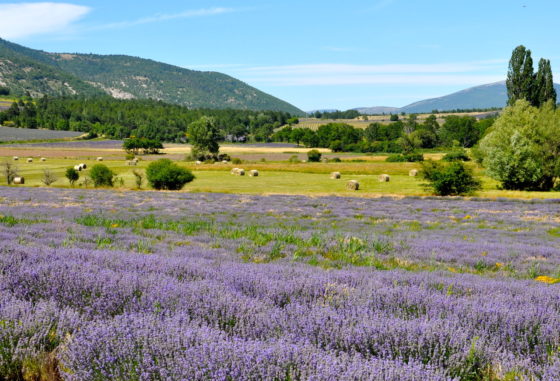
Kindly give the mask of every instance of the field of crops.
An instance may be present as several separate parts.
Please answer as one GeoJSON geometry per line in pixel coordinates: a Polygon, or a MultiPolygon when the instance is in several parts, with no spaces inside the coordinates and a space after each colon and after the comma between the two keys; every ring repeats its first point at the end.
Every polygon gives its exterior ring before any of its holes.
{"type": "Polygon", "coordinates": [[[65,131],[57,131],[41,129],[37,129],[17,128],[0,126],[0,142],[24,141],[35,140],[40,140],[59,139],[76,137],[84,134],[83,132],[65,131]]]}
{"type": "Polygon", "coordinates": [[[476,201],[408,198],[369,199],[330,197],[230,195],[2,187],[0,193],[0,372],[2,379],[125,380],[475,380],[560,380],[560,202],[476,201]]]}

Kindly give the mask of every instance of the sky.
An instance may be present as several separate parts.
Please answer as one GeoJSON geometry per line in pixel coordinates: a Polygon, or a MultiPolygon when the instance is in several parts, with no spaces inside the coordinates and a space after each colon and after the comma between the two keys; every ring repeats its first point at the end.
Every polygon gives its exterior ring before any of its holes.
{"type": "Polygon", "coordinates": [[[512,50],[521,43],[531,50],[535,66],[541,57],[550,59],[555,77],[560,79],[560,44],[556,41],[560,31],[560,0],[357,0],[334,1],[296,0],[182,0],[137,1],[123,0],[69,0],[62,2],[28,2],[0,1],[0,37],[33,48],[51,52],[114,54],[123,54],[147,58],[190,69],[225,73],[307,111],[318,109],[345,109],[368,106],[389,106],[400,107],[419,100],[445,95],[468,87],[504,80],[512,50]]]}

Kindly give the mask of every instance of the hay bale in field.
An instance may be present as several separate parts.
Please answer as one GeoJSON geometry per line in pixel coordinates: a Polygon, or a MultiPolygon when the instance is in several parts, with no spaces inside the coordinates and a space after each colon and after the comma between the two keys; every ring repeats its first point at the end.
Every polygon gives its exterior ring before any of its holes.
{"type": "Polygon", "coordinates": [[[47,159],[43,157],[39,160],[42,162],[45,162],[46,160],[47,159]]]}
{"type": "Polygon", "coordinates": [[[341,173],[339,172],[332,172],[330,176],[331,179],[340,179],[341,177],[341,173]]]}
{"type": "Polygon", "coordinates": [[[234,168],[233,169],[232,168],[230,172],[232,175],[236,175],[239,170],[239,168],[234,168]]]}
{"type": "Polygon", "coordinates": [[[240,167],[236,173],[236,175],[240,176],[244,176],[245,174],[245,173],[244,169],[241,169],[240,167]]]}
{"type": "Polygon", "coordinates": [[[379,174],[378,180],[381,182],[389,182],[390,180],[390,176],[387,174],[381,174],[380,176],[379,174]]]}
{"type": "Polygon", "coordinates": [[[202,163],[202,162],[198,160],[194,163],[197,165],[201,165],[202,163]]]}
{"type": "Polygon", "coordinates": [[[131,160],[127,162],[127,165],[131,166],[135,166],[137,165],[137,161],[131,160]]]}
{"type": "Polygon", "coordinates": [[[75,165],[74,168],[74,170],[79,171],[83,170],[81,169],[83,168],[79,165],[75,165]]]}
{"type": "Polygon", "coordinates": [[[17,156],[13,156],[13,160],[16,161],[20,160],[19,159],[19,157],[17,156]]]}
{"type": "Polygon", "coordinates": [[[103,161],[103,157],[98,157],[97,156],[96,161],[100,162],[103,161]]]}
{"type": "Polygon", "coordinates": [[[81,170],[85,170],[87,167],[88,166],[84,163],[80,163],[79,166],[83,169],[81,170]]]}
{"type": "Polygon", "coordinates": [[[135,158],[131,160],[134,161],[136,163],[140,162],[139,161],[139,158],[135,157],[135,158]]]}
{"type": "Polygon", "coordinates": [[[226,160],[222,160],[223,165],[224,164],[228,164],[229,162],[226,160]]]}
{"type": "Polygon", "coordinates": [[[414,177],[416,177],[418,174],[418,170],[414,169],[413,169],[409,171],[409,176],[414,177]]]}
{"type": "Polygon", "coordinates": [[[31,158],[27,158],[27,163],[32,163],[33,161],[33,159],[31,158]]]}
{"type": "Polygon", "coordinates": [[[19,177],[14,177],[13,179],[13,183],[16,184],[22,185],[20,184],[25,184],[25,181],[24,177],[18,176],[19,177]]]}
{"type": "Polygon", "coordinates": [[[254,177],[258,177],[259,175],[259,174],[258,170],[252,170],[249,172],[249,176],[254,177]]]}
{"type": "Polygon", "coordinates": [[[346,187],[349,190],[353,190],[355,191],[359,190],[359,182],[355,180],[351,180],[347,182],[346,187]]]}

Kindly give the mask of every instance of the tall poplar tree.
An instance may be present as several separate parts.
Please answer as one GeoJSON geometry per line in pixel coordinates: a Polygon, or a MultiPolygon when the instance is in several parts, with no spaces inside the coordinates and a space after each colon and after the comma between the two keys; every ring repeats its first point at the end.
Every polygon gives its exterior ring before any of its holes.
{"type": "Polygon", "coordinates": [[[550,62],[549,60],[541,58],[538,67],[538,71],[535,76],[534,88],[534,92],[532,102],[533,106],[539,107],[551,99],[555,105],[556,103],[557,95],[554,87],[553,78],[550,62]]]}
{"type": "Polygon", "coordinates": [[[514,49],[510,60],[506,83],[508,95],[508,105],[513,105],[518,99],[525,99],[532,102],[534,91],[534,78],[533,61],[531,55],[531,51],[522,45],[520,45],[514,49]]]}

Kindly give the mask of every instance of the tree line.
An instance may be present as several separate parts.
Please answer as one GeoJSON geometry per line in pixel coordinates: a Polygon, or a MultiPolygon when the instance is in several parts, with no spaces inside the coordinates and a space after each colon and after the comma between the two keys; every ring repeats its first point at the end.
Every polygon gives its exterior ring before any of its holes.
{"type": "Polygon", "coordinates": [[[316,131],[306,128],[287,126],[277,131],[272,137],[273,141],[301,144],[311,148],[316,147],[329,148],[336,152],[344,151],[363,152],[387,152],[392,153],[411,152],[419,148],[451,147],[458,146],[469,148],[476,144],[495,120],[491,118],[478,120],[473,117],[452,115],[445,117],[444,123],[440,126],[435,115],[431,115],[420,124],[415,114],[411,114],[405,120],[398,120],[388,124],[372,123],[365,129],[360,129],[344,123],[330,123],[320,126],[316,131]]]}
{"type": "Polygon", "coordinates": [[[190,109],[186,107],[152,100],[120,100],[109,97],[84,98],[80,97],[52,97],[46,96],[36,100],[22,99],[13,103],[10,108],[0,113],[0,124],[29,128],[45,128],[55,130],[79,131],[96,135],[119,139],[124,139],[132,136],[160,141],[175,142],[185,141],[185,133],[189,125],[204,116],[213,118],[218,129],[221,140],[240,141],[268,141],[277,128],[287,123],[293,116],[288,113],[279,111],[256,111],[227,109],[223,110],[213,109],[190,109]]]}

